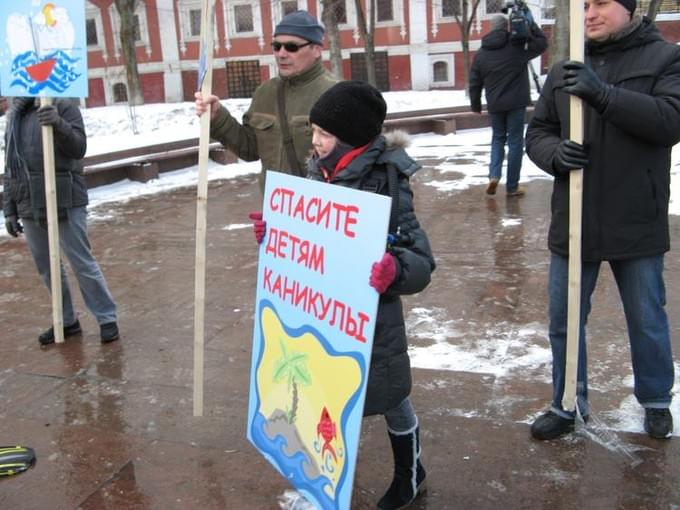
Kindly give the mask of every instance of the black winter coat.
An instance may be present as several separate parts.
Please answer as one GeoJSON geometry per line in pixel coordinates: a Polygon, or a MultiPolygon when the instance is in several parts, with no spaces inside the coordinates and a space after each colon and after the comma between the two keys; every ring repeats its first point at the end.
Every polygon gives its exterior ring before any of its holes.
{"type": "MultiPolygon", "coordinates": [[[[670,250],[668,211],[670,187],[670,159],[672,146],[680,141],[680,47],[664,41],[652,22],[645,19],[637,29],[619,40],[608,43],[587,46],[586,62],[601,79],[613,86],[607,105],[601,113],[584,104],[584,138],[588,153],[589,163],[583,173],[582,257],[584,261],[617,260],[657,255],[670,250]]],[[[561,64],[556,64],[549,74],[527,131],[526,142],[528,156],[542,169],[555,176],[551,203],[552,217],[548,240],[550,251],[568,257],[569,175],[554,174],[553,161],[556,147],[561,140],[569,137],[569,96],[562,91],[561,64]]]]}
{"type": "MultiPolygon", "coordinates": [[[[378,137],[371,147],[352,161],[350,165],[333,178],[332,184],[389,195],[385,165],[394,165],[399,175],[399,206],[397,223],[402,239],[408,239],[393,248],[392,254],[396,256],[400,270],[395,280],[380,297],[377,316],[364,411],[365,416],[384,413],[396,406],[411,393],[411,377],[403,310],[400,295],[421,292],[429,283],[435,264],[427,236],[420,226],[413,209],[413,196],[408,180],[420,167],[404,150],[405,137],[397,132],[378,137]]],[[[320,181],[325,180],[314,159],[308,165],[308,178],[320,181]]]]}
{"type": "MultiPolygon", "coordinates": [[[[24,111],[18,111],[14,105],[8,113],[5,137],[5,153],[4,202],[3,207],[5,216],[14,215],[24,219],[40,220],[46,218],[43,152],[41,127],[37,118],[38,105],[37,100],[24,111]]],[[[54,138],[56,189],[59,214],[61,218],[67,208],[85,206],[88,202],[87,188],[83,174],[82,159],[86,152],[86,136],[82,117],[77,103],[69,99],[57,99],[54,103],[62,120],[53,128],[54,138]]]]}
{"type": "Polygon", "coordinates": [[[522,44],[510,43],[509,34],[506,30],[493,30],[482,38],[481,49],[476,53],[471,67],[469,85],[471,109],[476,112],[481,112],[481,92],[484,87],[488,112],[493,113],[505,112],[528,106],[531,102],[528,71],[528,62],[543,53],[547,47],[547,40],[540,28],[534,23],[531,27],[532,36],[526,45],[522,44]]]}

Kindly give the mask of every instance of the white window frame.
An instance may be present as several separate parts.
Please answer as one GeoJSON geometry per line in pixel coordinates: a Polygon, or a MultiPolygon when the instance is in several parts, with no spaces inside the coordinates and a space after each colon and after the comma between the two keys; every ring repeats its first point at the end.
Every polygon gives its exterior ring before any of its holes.
{"type": "MultiPolygon", "coordinates": [[[[358,30],[358,18],[357,14],[354,0],[343,0],[345,4],[346,18],[346,23],[342,23],[338,25],[339,30],[347,30],[351,29],[358,30]]],[[[320,13],[319,16],[323,15],[322,14],[323,7],[320,1],[316,0],[316,12],[320,13]]],[[[379,26],[383,26],[382,24],[379,26]]]]}
{"type": "MultiPolygon", "coordinates": [[[[385,21],[378,21],[376,12],[376,27],[382,27],[399,26],[403,25],[404,19],[404,5],[403,1],[399,0],[390,0],[392,3],[393,20],[385,21]]],[[[368,20],[369,12],[367,8],[367,18],[368,20]]],[[[366,4],[370,8],[370,2],[366,4]]],[[[377,1],[376,3],[376,10],[377,12],[377,1]]]]}
{"type": "Polygon", "coordinates": [[[85,19],[93,19],[95,23],[97,39],[97,45],[87,45],[87,51],[94,51],[101,50],[106,54],[105,37],[101,12],[101,9],[97,6],[88,1],[87,0],[85,7],[85,19]]]}
{"type": "Polygon", "coordinates": [[[200,38],[200,33],[197,35],[191,35],[191,24],[190,11],[195,10],[201,11],[202,7],[201,0],[180,0],[178,7],[180,18],[180,28],[183,41],[198,41],[200,38]]]}
{"type": "Polygon", "coordinates": [[[262,17],[260,5],[260,2],[255,2],[244,0],[227,0],[227,11],[226,28],[230,39],[239,38],[262,37],[262,17]],[[236,32],[235,15],[235,6],[248,5],[252,8],[253,24],[253,30],[248,32],[236,32]]]}
{"type": "Polygon", "coordinates": [[[452,87],[455,85],[455,68],[454,66],[455,62],[453,54],[439,54],[435,55],[429,55],[429,83],[431,88],[452,87]],[[449,72],[448,80],[435,82],[434,79],[434,65],[439,62],[443,62],[447,64],[449,72]]]}

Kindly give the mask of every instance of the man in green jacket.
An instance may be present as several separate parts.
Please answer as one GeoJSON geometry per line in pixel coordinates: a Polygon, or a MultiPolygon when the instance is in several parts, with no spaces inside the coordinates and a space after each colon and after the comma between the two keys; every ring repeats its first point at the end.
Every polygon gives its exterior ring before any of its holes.
{"type": "Polygon", "coordinates": [[[324,31],[323,26],[306,11],[299,10],[285,16],[275,28],[272,47],[280,75],[262,84],[256,89],[250,106],[240,124],[219,102],[219,98],[213,94],[204,99],[200,91],[195,94],[196,111],[199,116],[209,108],[211,113],[211,138],[220,142],[245,161],[262,160],[262,171],[259,178],[261,190],[264,190],[265,172],[271,170],[302,176],[306,176],[306,161],[310,153],[312,133],[309,121],[309,112],[319,96],[338,81],[323,67],[321,59],[324,31]],[[281,123],[282,117],[287,127],[281,123]]]}

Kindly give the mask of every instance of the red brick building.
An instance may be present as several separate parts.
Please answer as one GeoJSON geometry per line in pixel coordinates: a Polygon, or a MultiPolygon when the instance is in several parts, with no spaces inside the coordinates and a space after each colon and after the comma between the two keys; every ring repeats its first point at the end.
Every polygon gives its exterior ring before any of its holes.
{"type": "MultiPolygon", "coordinates": [[[[376,41],[378,85],[383,90],[427,90],[437,88],[464,88],[461,36],[454,14],[460,7],[460,0],[376,0],[376,41]]],[[[138,66],[145,103],[192,100],[197,80],[201,0],[138,0],[135,16],[138,66]]],[[[260,82],[272,76],[276,71],[270,45],[274,28],[284,14],[297,9],[304,9],[321,19],[321,2],[317,0],[215,0],[213,91],[221,97],[249,97],[260,82]]],[[[119,44],[119,18],[112,0],[86,0],[86,13],[89,71],[89,96],[86,102],[88,106],[110,105],[127,100],[125,72],[119,44]]],[[[364,42],[359,33],[354,0],[345,0],[339,9],[344,74],[346,78],[365,79],[364,42]]],[[[505,4],[503,0],[482,0],[471,36],[471,51],[479,48],[479,40],[488,29],[488,18],[505,4]]],[[[662,14],[656,19],[668,40],[680,41],[680,14],[662,14]]],[[[551,0],[528,0],[534,14],[547,29],[551,23],[551,0]]],[[[675,0],[665,0],[670,6],[662,13],[678,9],[675,0]]]]}

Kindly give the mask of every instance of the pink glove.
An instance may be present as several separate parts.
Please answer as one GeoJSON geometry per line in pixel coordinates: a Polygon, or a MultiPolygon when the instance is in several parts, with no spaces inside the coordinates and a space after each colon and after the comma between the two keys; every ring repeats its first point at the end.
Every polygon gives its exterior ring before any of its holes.
{"type": "Polygon", "coordinates": [[[248,215],[250,219],[254,220],[253,226],[253,230],[255,237],[257,243],[260,245],[266,233],[266,222],[261,218],[263,217],[262,212],[253,212],[248,215]]]}
{"type": "Polygon", "coordinates": [[[369,281],[370,285],[374,288],[381,294],[385,292],[386,290],[395,279],[397,271],[397,264],[394,256],[388,253],[385,253],[380,261],[373,264],[369,281]]]}

